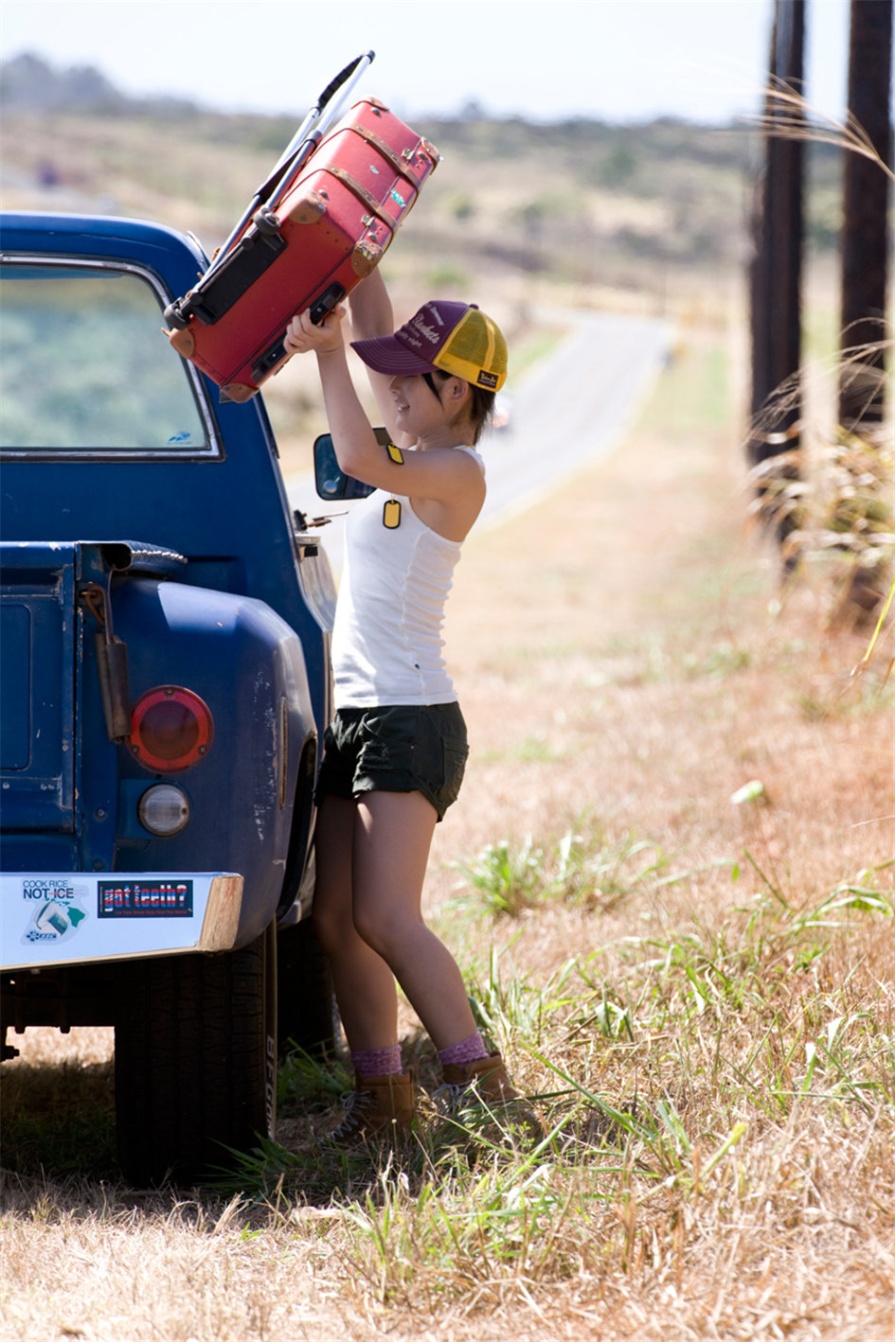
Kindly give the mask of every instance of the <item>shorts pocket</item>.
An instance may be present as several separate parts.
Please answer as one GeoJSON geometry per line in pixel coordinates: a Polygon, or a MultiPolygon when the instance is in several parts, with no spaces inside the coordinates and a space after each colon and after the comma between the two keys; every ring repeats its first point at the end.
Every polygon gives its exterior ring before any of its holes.
{"type": "Polygon", "coordinates": [[[456,801],[459,794],[464,775],[469,752],[467,744],[460,739],[446,739],[443,744],[443,762],[444,778],[442,790],[444,809],[456,801]]]}

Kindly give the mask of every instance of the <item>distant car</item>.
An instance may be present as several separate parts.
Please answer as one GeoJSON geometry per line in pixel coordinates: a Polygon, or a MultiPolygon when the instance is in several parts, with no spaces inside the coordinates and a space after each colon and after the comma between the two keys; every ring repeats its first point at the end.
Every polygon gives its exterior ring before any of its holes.
{"type": "Polygon", "coordinates": [[[3,513],[0,625],[0,879],[2,883],[2,1014],[4,1057],[16,1055],[5,1034],[32,1026],[114,1025],[117,1128],[122,1173],[137,1185],[198,1176],[274,1131],[278,1037],[310,1048],[332,1039],[333,1009],[326,968],[307,920],[313,896],[314,789],[320,738],[332,712],[329,643],[335,592],[326,557],[289,508],[264,405],[222,403],[215,387],[173,351],[161,333],[164,308],[208,266],[196,243],[166,228],[124,219],[14,214],[2,216],[3,398],[0,419],[3,513]]]}
{"type": "Polygon", "coordinates": [[[500,394],[495,399],[494,410],[490,426],[493,431],[501,432],[512,428],[513,418],[512,402],[508,396],[500,394]]]}

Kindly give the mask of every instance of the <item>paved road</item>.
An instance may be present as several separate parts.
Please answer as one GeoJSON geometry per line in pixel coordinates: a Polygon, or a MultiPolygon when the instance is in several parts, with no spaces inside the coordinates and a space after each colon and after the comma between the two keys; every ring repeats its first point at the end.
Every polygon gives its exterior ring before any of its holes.
{"type": "MultiPolygon", "coordinates": [[[[672,343],[673,329],[663,321],[621,315],[562,311],[544,313],[546,319],[569,326],[569,336],[511,393],[511,427],[488,435],[481,447],[487,463],[488,496],[477,527],[499,524],[508,514],[533,506],[558,485],[616,446],[652,385],[672,343]]],[[[286,486],[292,505],[315,517],[330,510],[317,498],[308,475],[287,477],[286,486]]],[[[320,532],[335,572],[341,568],[344,522],[338,518],[320,532]]]]}

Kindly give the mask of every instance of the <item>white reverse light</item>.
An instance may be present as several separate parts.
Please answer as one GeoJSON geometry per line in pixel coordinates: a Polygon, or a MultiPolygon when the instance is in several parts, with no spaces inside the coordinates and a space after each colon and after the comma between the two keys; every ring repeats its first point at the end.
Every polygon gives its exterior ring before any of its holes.
{"type": "Polygon", "coordinates": [[[158,837],[170,837],[182,831],[188,823],[190,816],[190,809],[187,797],[179,788],[170,784],[158,784],[148,789],[141,797],[138,808],[139,819],[144,828],[158,837]]]}

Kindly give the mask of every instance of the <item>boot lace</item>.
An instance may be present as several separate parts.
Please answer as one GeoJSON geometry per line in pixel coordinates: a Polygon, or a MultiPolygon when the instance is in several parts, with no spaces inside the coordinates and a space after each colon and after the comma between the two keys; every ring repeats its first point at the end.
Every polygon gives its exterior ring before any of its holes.
{"type": "Polygon", "coordinates": [[[363,1134],[366,1128],[368,1112],[375,1104],[375,1096],[368,1090],[352,1090],[342,1095],[343,1115],[340,1121],[328,1135],[328,1141],[349,1142],[356,1139],[363,1134]]]}
{"type": "Polygon", "coordinates": [[[444,1083],[431,1093],[433,1102],[443,1116],[448,1117],[455,1115],[462,1106],[475,1100],[474,1084],[467,1081],[456,1083],[444,1083]]]}

